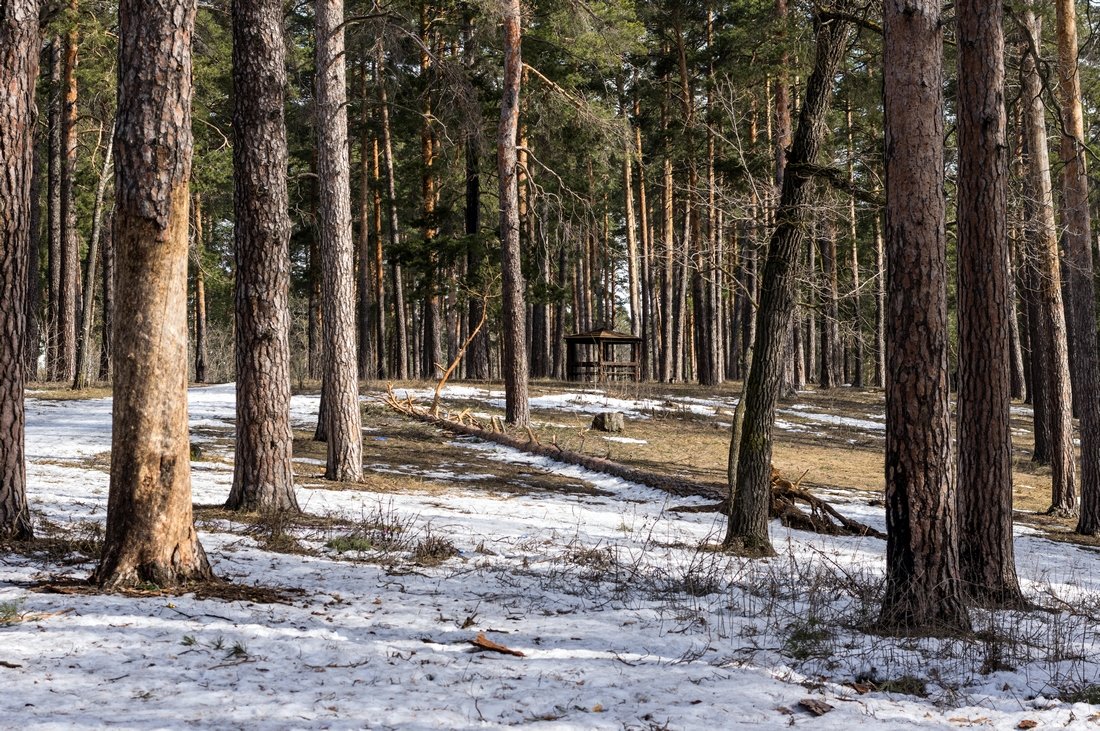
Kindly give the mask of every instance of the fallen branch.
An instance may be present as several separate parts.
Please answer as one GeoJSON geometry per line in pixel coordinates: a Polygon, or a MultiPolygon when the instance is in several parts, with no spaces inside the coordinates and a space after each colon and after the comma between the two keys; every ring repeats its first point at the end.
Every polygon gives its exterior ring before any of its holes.
{"type": "MultiPolygon", "coordinates": [[[[692,481],[659,475],[604,459],[563,449],[555,444],[547,445],[539,444],[531,432],[526,439],[461,423],[441,416],[434,416],[428,411],[413,405],[411,401],[398,399],[391,389],[382,399],[391,408],[408,417],[456,433],[496,443],[529,453],[621,478],[628,481],[656,488],[681,497],[701,497],[721,499],[724,493],[720,489],[692,481]]],[[[491,423],[495,426],[497,421],[494,416],[491,423]]]]}
{"type": "MultiPolygon", "coordinates": [[[[532,430],[527,429],[527,440],[496,431],[496,417],[491,419],[492,430],[483,428],[471,419],[471,425],[463,422],[466,412],[458,415],[459,421],[440,416],[415,405],[411,399],[399,399],[391,389],[382,399],[390,408],[408,417],[454,433],[473,437],[622,479],[661,490],[679,497],[701,497],[719,501],[708,505],[672,508],[678,512],[728,512],[728,497],[723,489],[686,479],[660,475],[606,459],[564,449],[554,443],[547,445],[539,443],[532,430]]],[[[770,515],[789,527],[822,534],[885,537],[880,531],[844,516],[827,502],[811,494],[800,486],[805,473],[794,483],[785,479],[773,467],[770,515]],[[808,512],[799,507],[799,503],[807,505],[808,512]]]]}

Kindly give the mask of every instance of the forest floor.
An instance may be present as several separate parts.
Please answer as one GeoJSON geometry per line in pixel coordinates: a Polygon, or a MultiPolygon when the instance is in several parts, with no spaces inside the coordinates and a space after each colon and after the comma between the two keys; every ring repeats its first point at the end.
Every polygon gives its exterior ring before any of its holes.
{"type": "MultiPolygon", "coordinates": [[[[82,587],[101,544],[108,483],[111,401],[103,390],[81,400],[43,387],[28,398],[28,480],[39,543],[0,557],[0,728],[419,728],[670,729],[809,726],[820,729],[929,727],[1100,728],[1100,558],[1095,543],[1078,541],[1069,522],[1036,515],[1049,501],[1049,473],[1030,463],[1030,412],[1016,405],[1017,562],[1025,592],[1039,609],[1029,612],[973,612],[973,634],[929,639],[880,636],[873,631],[886,550],[880,539],[820,536],[771,525],[777,558],[752,561],[717,552],[725,517],[670,509],[705,504],[410,421],[382,405],[383,383],[363,389],[365,482],[353,485],[323,481],[324,446],[310,440],[319,398],[309,389],[294,397],[295,463],[303,517],[259,519],[222,510],[232,478],[234,394],[232,385],[192,388],[190,395],[196,521],[217,574],[232,584],[174,596],[150,587],[127,596],[94,594],[82,587]]],[[[535,383],[532,406],[538,440],[722,488],[736,385],[712,389],[657,385],[578,389],[576,384],[535,383]],[[607,409],[626,413],[626,431],[613,435],[588,430],[593,413],[607,409]]],[[[881,499],[884,422],[881,392],[840,389],[830,393],[804,392],[779,407],[775,465],[849,516],[882,530],[885,523],[881,499]]],[[[501,388],[463,385],[446,388],[443,408],[489,418],[504,407],[501,388]]],[[[431,400],[427,384],[397,384],[397,395],[431,400]]]]}

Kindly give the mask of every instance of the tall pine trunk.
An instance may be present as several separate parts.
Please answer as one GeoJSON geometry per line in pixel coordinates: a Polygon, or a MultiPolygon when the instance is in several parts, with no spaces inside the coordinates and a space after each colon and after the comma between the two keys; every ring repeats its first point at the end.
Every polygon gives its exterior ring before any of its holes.
{"type": "Polygon", "coordinates": [[[1041,79],[1031,47],[1038,48],[1041,35],[1041,19],[1036,16],[1032,7],[1023,9],[1024,24],[1030,39],[1021,62],[1027,178],[1026,214],[1029,220],[1026,264],[1029,283],[1029,323],[1032,354],[1032,391],[1035,443],[1034,460],[1051,465],[1052,494],[1051,511],[1070,514],[1077,508],[1076,471],[1072,429],[1072,400],[1067,328],[1062,293],[1062,279],[1048,147],[1045,104],[1041,95],[1041,79]]]}
{"type": "Polygon", "coordinates": [[[355,307],[354,258],[350,204],[350,177],[348,147],[343,0],[316,0],[316,65],[317,161],[320,190],[319,202],[322,282],[323,340],[323,391],[327,453],[325,477],[330,480],[357,482],[362,478],[362,435],[357,373],[355,307]]]}
{"type": "Polygon", "coordinates": [[[92,328],[94,318],[95,288],[99,263],[101,242],[103,237],[103,209],[106,190],[111,170],[114,138],[112,134],[104,155],[104,163],[97,188],[93,212],[93,224],[86,261],[85,272],[84,296],[82,304],[76,355],[76,371],[72,386],[75,391],[86,387],[91,376],[91,350],[92,328]]]}
{"type": "Polygon", "coordinates": [[[35,89],[39,59],[39,10],[37,0],[11,0],[0,12],[0,90],[0,155],[0,257],[0,418],[0,539],[26,540],[33,537],[26,492],[24,387],[25,370],[23,361],[26,315],[24,307],[31,226],[31,195],[34,160],[35,89]]]}
{"type": "Polygon", "coordinates": [[[201,195],[197,192],[192,195],[191,209],[194,235],[192,257],[194,268],[194,377],[196,383],[203,384],[207,382],[208,351],[206,294],[205,289],[205,253],[204,220],[201,195]]]}
{"type": "Polygon", "coordinates": [[[80,265],[79,256],[80,246],[75,195],[75,181],[78,143],[76,135],[78,92],[76,74],[78,59],[78,35],[75,25],[77,0],[70,0],[69,4],[74,24],[66,34],[64,44],[62,74],[63,89],[60,128],[61,165],[60,170],[60,211],[61,223],[60,254],[60,284],[58,294],[58,376],[60,380],[71,382],[75,375],[80,265]]]}
{"type": "Polygon", "coordinates": [[[115,155],[116,183],[115,241],[117,248],[117,306],[128,315],[116,323],[111,475],[103,553],[93,579],[102,586],[117,588],[151,583],[164,588],[213,575],[193,524],[187,406],[187,281],[189,185],[193,144],[191,128],[191,44],[195,13],[195,0],[121,0],[119,7],[119,72],[115,155]]]}
{"type": "Polygon", "coordinates": [[[1009,239],[1007,229],[1007,147],[1004,68],[1003,5],[987,0],[962,0],[957,4],[958,66],[958,341],[958,511],[960,572],[968,598],[986,607],[1018,607],[1024,604],[1015,569],[1013,536],[1010,347],[1010,321],[1012,316],[1009,239]]]}
{"type": "Polygon", "coordinates": [[[942,16],[939,0],[885,0],[884,89],[886,186],[887,322],[886,447],[887,582],[880,620],[885,627],[910,632],[970,627],[960,583],[954,471],[950,429],[946,249],[943,153],[942,16]]]}
{"type": "Polygon", "coordinates": [[[849,37],[848,23],[824,19],[818,23],[815,60],[785,169],[776,225],[770,240],[762,279],[755,338],[748,378],[743,391],[744,421],[737,456],[737,468],[725,545],[754,556],[774,554],[768,532],[771,485],[772,430],[784,369],[784,340],[794,308],[797,264],[811,213],[812,179],[798,167],[814,164],[826,133],[826,118],[832,96],[833,81],[849,37]]]}
{"type": "Polygon", "coordinates": [[[521,267],[519,202],[517,156],[517,138],[519,118],[519,99],[522,76],[521,40],[521,9],[519,0],[505,0],[503,8],[504,77],[497,145],[500,186],[500,224],[503,304],[502,313],[504,331],[502,347],[507,422],[524,428],[529,422],[527,347],[526,337],[525,284],[521,267]]]}
{"type": "Polygon", "coordinates": [[[290,232],[286,170],[287,146],[284,118],[285,52],[282,0],[236,0],[232,3],[234,112],[234,230],[236,277],[234,285],[236,388],[236,443],[233,481],[226,505],[227,509],[268,512],[299,511],[293,488],[289,334],[290,232]]]}
{"type": "Polygon", "coordinates": [[[1081,505],[1077,533],[1092,536],[1100,531],[1100,364],[1097,353],[1096,315],[1092,245],[1080,77],[1078,67],[1078,47],[1074,0],[1056,0],[1056,32],[1058,52],[1057,89],[1061,110],[1061,135],[1060,156],[1063,167],[1063,222],[1066,259],[1072,316],[1069,328],[1071,335],[1073,397],[1078,416],[1081,447],[1081,505]]]}

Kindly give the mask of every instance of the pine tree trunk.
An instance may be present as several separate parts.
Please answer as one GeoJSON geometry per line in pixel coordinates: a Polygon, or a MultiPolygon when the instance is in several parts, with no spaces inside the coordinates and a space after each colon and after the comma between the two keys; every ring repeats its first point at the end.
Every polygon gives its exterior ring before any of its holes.
{"type": "Polygon", "coordinates": [[[674,379],[673,361],[674,346],[673,309],[673,281],[675,265],[674,217],[673,206],[673,172],[670,154],[667,150],[663,162],[662,211],[662,241],[663,251],[661,309],[662,320],[661,343],[660,380],[664,383],[670,382],[674,379]]]}
{"type": "Polygon", "coordinates": [[[357,265],[358,341],[358,373],[360,379],[371,379],[375,377],[374,331],[372,315],[373,273],[373,250],[371,238],[371,146],[368,78],[364,61],[360,70],[360,129],[359,174],[360,180],[359,199],[357,265]]]}
{"type": "Polygon", "coordinates": [[[354,254],[350,206],[350,177],[348,148],[343,0],[316,0],[316,69],[317,154],[320,189],[319,206],[321,239],[323,335],[323,369],[327,455],[325,479],[357,483],[362,478],[362,438],[357,373],[355,311],[354,254]]]}
{"type": "Polygon", "coordinates": [[[307,348],[307,370],[309,378],[317,380],[322,379],[323,361],[323,322],[321,286],[321,271],[320,230],[319,212],[315,208],[314,215],[315,223],[309,243],[308,254],[307,348]]]}
{"type": "Polygon", "coordinates": [[[640,337],[643,319],[641,300],[642,288],[640,281],[641,267],[639,263],[637,225],[635,215],[633,176],[633,164],[634,154],[632,140],[628,138],[623,156],[623,179],[625,224],[627,247],[627,261],[631,334],[640,337]]]}
{"type": "MultiPolygon", "coordinates": [[[[1071,330],[1073,357],[1071,361],[1074,402],[1078,413],[1082,460],[1080,517],[1076,530],[1082,535],[1094,535],[1100,531],[1100,365],[1097,354],[1095,298],[1087,172],[1084,145],[1085,133],[1083,119],[1075,7],[1072,0],[1057,0],[1055,4],[1058,54],[1057,89],[1061,110],[1061,136],[1060,157],[1063,165],[1064,235],[1072,316],[1071,330]]],[[[1072,512],[1060,506],[1053,506],[1060,512],[1072,512]]]]}
{"type": "Polygon", "coordinates": [[[886,381],[886,269],[881,214],[876,213],[873,224],[874,228],[876,268],[875,309],[875,372],[874,385],[879,388],[884,388],[886,381]]]}
{"type": "MultiPolygon", "coordinates": [[[[75,375],[78,302],[79,298],[80,246],[75,196],[75,183],[77,152],[76,124],[78,120],[76,67],[78,62],[78,35],[74,25],[66,35],[64,43],[62,79],[63,93],[60,135],[61,162],[60,173],[60,202],[61,230],[59,308],[58,319],[59,338],[58,347],[58,379],[71,383],[75,375]]],[[[70,0],[69,6],[75,20],[77,0],[70,0]]]]}
{"type": "Polygon", "coordinates": [[[0,247],[0,540],[30,540],[33,536],[26,492],[24,387],[25,301],[31,228],[31,195],[34,161],[35,91],[39,60],[39,9],[37,0],[11,0],[0,11],[0,90],[0,155],[0,247]]]}
{"type": "Polygon", "coordinates": [[[381,60],[377,64],[377,80],[379,95],[381,122],[383,160],[386,180],[386,194],[388,209],[388,243],[391,254],[391,263],[390,268],[394,318],[393,353],[392,375],[401,380],[409,378],[407,334],[407,326],[401,266],[395,257],[400,247],[400,231],[389,107],[381,60]]]}
{"type": "Polygon", "coordinates": [[[823,319],[820,330],[820,363],[819,388],[830,389],[840,386],[844,376],[840,373],[839,350],[839,295],[836,244],[836,224],[827,214],[821,222],[821,234],[818,242],[824,286],[823,319]]]}
{"type": "Polygon", "coordinates": [[[104,199],[113,161],[113,134],[108,143],[104,156],[104,162],[97,188],[93,212],[93,224],[86,261],[84,291],[76,353],[76,370],[72,386],[75,391],[86,388],[91,377],[91,357],[90,353],[94,315],[95,287],[99,262],[99,251],[103,231],[102,227],[104,199]]]}
{"type": "Polygon", "coordinates": [[[1007,228],[1007,190],[1008,172],[1004,68],[1003,9],[1000,3],[983,0],[962,0],[957,4],[958,68],[958,140],[959,154],[957,214],[958,256],[958,484],[959,565],[966,593],[971,600],[988,607],[1021,607],[1024,603],[1015,568],[1012,526],[1013,509],[1010,358],[1010,322],[1012,318],[1011,254],[1007,228]]]}
{"type": "Polygon", "coordinates": [[[195,12],[194,0],[121,0],[119,7],[119,75],[115,157],[116,177],[115,241],[117,248],[116,294],[119,308],[128,314],[116,322],[111,477],[103,554],[93,579],[100,585],[113,588],[150,583],[162,588],[213,576],[193,523],[187,409],[187,283],[189,183],[191,168],[191,42],[195,12]]]}
{"type": "Polygon", "coordinates": [[[192,197],[191,207],[194,230],[193,255],[194,269],[194,359],[194,377],[196,383],[203,384],[207,383],[208,348],[207,317],[204,264],[205,254],[204,221],[201,196],[197,191],[192,197]]]}
{"type": "Polygon", "coordinates": [[[233,47],[234,210],[235,282],[236,441],[233,482],[225,507],[231,510],[274,512],[299,511],[293,488],[289,334],[290,240],[291,225],[288,212],[286,127],[284,122],[285,52],[282,0],[236,0],[232,5],[233,47]]]}
{"type": "MultiPolygon", "coordinates": [[[[853,324],[853,352],[851,385],[856,388],[862,388],[864,384],[863,376],[865,356],[863,338],[861,284],[857,226],[858,222],[855,195],[849,195],[848,200],[850,259],[852,289],[853,324]]],[[[850,98],[846,106],[846,114],[848,145],[848,181],[854,185],[854,157],[855,153],[852,126],[852,111],[850,98]]]]}
{"type": "Polygon", "coordinates": [[[374,247],[373,283],[374,293],[371,316],[374,330],[375,352],[375,377],[382,379],[389,377],[389,372],[387,356],[386,331],[385,262],[383,241],[381,161],[380,140],[375,134],[372,138],[372,185],[373,209],[372,232],[374,247]]]}
{"type": "Polygon", "coordinates": [[[520,231],[516,144],[519,119],[519,99],[522,74],[521,45],[521,9],[519,0],[506,0],[503,13],[504,73],[500,121],[497,142],[500,183],[501,251],[503,304],[502,308],[503,328],[502,350],[507,423],[524,428],[529,422],[527,350],[523,276],[520,255],[520,231]]]}
{"type": "MultiPolygon", "coordinates": [[[[1030,284],[1029,301],[1033,302],[1029,317],[1032,352],[1032,392],[1035,442],[1034,461],[1051,465],[1052,494],[1051,511],[1071,513],[1077,508],[1075,449],[1073,443],[1071,381],[1067,328],[1062,293],[1061,270],[1048,148],[1045,105],[1041,93],[1042,84],[1035,60],[1029,50],[1025,50],[1021,63],[1027,178],[1026,212],[1031,224],[1028,228],[1026,266],[1030,284]]],[[[1038,49],[1041,36],[1041,21],[1030,6],[1023,10],[1025,28],[1038,49]]]]}
{"type": "Polygon", "coordinates": [[[797,262],[811,214],[812,179],[797,169],[800,165],[814,164],[826,133],[826,118],[832,96],[833,81],[849,37],[849,24],[839,21],[823,21],[818,26],[814,68],[807,82],[805,99],[784,172],[776,226],[770,239],[762,282],[755,337],[748,377],[742,395],[745,405],[743,430],[738,451],[736,482],[725,544],[751,555],[770,555],[774,553],[768,533],[768,524],[771,488],[772,438],[776,405],[782,385],[784,340],[794,307],[797,262]]]}
{"type": "MultiPolygon", "coordinates": [[[[465,206],[464,231],[467,237],[467,277],[470,289],[468,316],[468,327],[472,333],[483,316],[484,303],[481,297],[475,295],[483,290],[485,285],[482,269],[484,265],[484,243],[479,239],[480,227],[480,190],[479,143],[477,134],[471,130],[465,142],[465,206]]],[[[489,360],[487,331],[483,328],[473,338],[466,356],[466,371],[468,379],[487,380],[489,360]]]]}
{"type": "Polygon", "coordinates": [[[423,306],[420,375],[425,378],[438,379],[442,374],[441,364],[442,356],[440,345],[440,308],[438,291],[439,259],[435,246],[437,228],[435,220],[436,212],[437,185],[435,167],[434,117],[430,75],[432,71],[432,56],[429,49],[432,40],[429,0],[420,0],[420,76],[423,86],[421,91],[423,103],[421,111],[422,215],[423,225],[422,232],[426,253],[423,306]]]}
{"type": "Polygon", "coordinates": [[[113,368],[112,348],[111,348],[113,324],[115,318],[114,291],[115,266],[114,225],[113,209],[106,211],[107,218],[104,224],[103,235],[103,263],[101,280],[103,309],[100,345],[99,379],[104,382],[110,380],[113,368]]]}
{"type": "Polygon", "coordinates": [[[886,188],[887,322],[886,446],[887,582],[880,620],[885,627],[910,632],[970,627],[961,589],[950,429],[946,252],[943,153],[942,17],[939,0],[888,0],[885,4],[884,84],[886,188]]]}
{"type": "Polygon", "coordinates": [[[40,199],[42,171],[36,136],[33,148],[32,179],[31,183],[29,224],[30,230],[27,257],[27,278],[26,303],[24,308],[26,320],[24,361],[25,365],[25,378],[29,381],[36,381],[39,377],[38,365],[40,352],[41,318],[40,259],[41,249],[41,212],[40,199]]]}
{"type": "Polygon", "coordinates": [[[59,354],[60,332],[59,328],[60,308],[62,232],[61,201],[61,170],[62,164],[61,139],[62,94],[61,90],[63,57],[61,37],[54,37],[50,44],[50,78],[47,203],[48,207],[47,316],[47,365],[46,378],[50,381],[60,381],[59,354]]]}

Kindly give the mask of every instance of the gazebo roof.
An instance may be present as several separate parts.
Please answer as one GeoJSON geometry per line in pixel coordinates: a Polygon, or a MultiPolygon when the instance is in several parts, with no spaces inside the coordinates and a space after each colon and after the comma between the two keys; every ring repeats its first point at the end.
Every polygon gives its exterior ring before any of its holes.
{"type": "Polygon", "coordinates": [[[566,341],[586,343],[611,342],[632,343],[641,342],[642,338],[625,333],[604,329],[596,329],[591,331],[569,335],[564,338],[566,341]]]}

